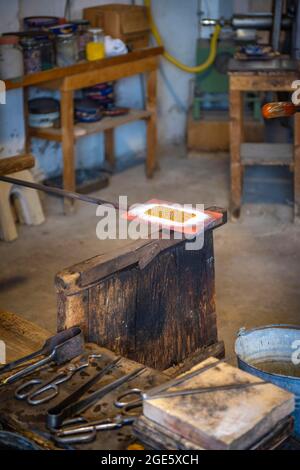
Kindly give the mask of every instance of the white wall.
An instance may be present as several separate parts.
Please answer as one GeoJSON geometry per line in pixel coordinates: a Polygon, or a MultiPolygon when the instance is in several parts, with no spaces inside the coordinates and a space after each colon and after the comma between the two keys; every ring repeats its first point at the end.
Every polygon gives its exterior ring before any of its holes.
{"type": "MultiPolygon", "coordinates": [[[[199,33],[198,20],[198,0],[153,0],[153,13],[167,49],[179,59],[190,66],[195,64],[196,39],[199,33]]],[[[158,134],[160,144],[184,142],[186,133],[186,113],[188,106],[190,82],[194,75],[187,74],[174,67],[163,59],[161,63],[161,70],[159,74],[158,134]]],[[[23,143],[22,96],[21,90],[7,93],[7,106],[0,105],[0,156],[16,154],[22,150],[23,143]]],[[[33,15],[48,15],[63,16],[65,2],[60,0],[0,0],[0,32],[19,30],[20,18],[33,15]]],[[[118,129],[116,133],[116,149],[118,159],[128,154],[141,152],[145,147],[145,130],[144,123],[135,123],[118,129]]],[[[57,173],[61,167],[61,150],[59,144],[36,140],[33,143],[33,152],[37,157],[42,167],[48,174],[57,173]]],[[[77,146],[77,160],[78,166],[92,166],[100,162],[103,157],[103,137],[99,135],[81,139],[77,146]]],[[[118,85],[118,95],[120,104],[140,108],[143,102],[140,80],[138,76],[120,81],[118,85]]],[[[72,0],[72,18],[80,17],[84,7],[108,3],[130,3],[130,1],[120,0],[116,2],[99,0],[72,0]]],[[[202,4],[202,10],[208,7],[209,11],[214,17],[218,13],[218,0],[208,0],[202,4]]],[[[142,0],[135,2],[142,5],[142,0]]]]}

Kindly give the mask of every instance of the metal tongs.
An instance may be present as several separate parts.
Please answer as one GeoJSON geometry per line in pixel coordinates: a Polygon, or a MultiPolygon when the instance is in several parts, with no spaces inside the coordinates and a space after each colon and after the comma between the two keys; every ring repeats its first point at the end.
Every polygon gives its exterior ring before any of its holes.
{"type": "Polygon", "coordinates": [[[90,365],[91,360],[100,358],[103,356],[99,354],[89,354],[85,362],[80,362],[76,364],[72,363],[65,366],[57,372],[57,374],[48,381],[44,381],[39,378],[34,378],[25,382],[18,387],[15,392],[15,398],[19,400],[26,400],[29,405],[36,406],[49,402],[59,394],[59,386],[64,383],[72,379],[73,376],[90,365]]]}
{"type": "Polygon", "coordinates": [[[53,336],[46,340],[46,341],[41,349],[29,355],[12,362],[0,368],[0,375],[4,374],[17,368],[40,356],[46,356],[43,358],[38,360],[32,364],[26,366],[20,370],[5,378],[0,381],[0,385],[4,385],[13,383],[26,376],[45,365],[53,362],[57,365],[61,365],[82,354],[84,347],[84,340],[82,332],[79,327],[72,327],[53,336]]]}
{"type": "Polygon", "coordinates": [[[122,427],[133,423],[133,417],[128,417],[124,418],[119,416],[109,419],[98,421],[89,422],[84,418],[78,415],[86,410],[92,405],[109,393],[125,383],[135,378],[146,370],[146,367],[141,367],[119,378],[95,391],[85,398],[79,400],[79,398],[89,390],[93,385],[119,362],[121,358],[120,357],[110,363],[101,371],[58,405],[48,411],[47,416],[47,423],[48,427],[52,432],[52,439],[58,444],[73,444],[93,441],[96,437],[97,431],[118,429],[122,427]]]}

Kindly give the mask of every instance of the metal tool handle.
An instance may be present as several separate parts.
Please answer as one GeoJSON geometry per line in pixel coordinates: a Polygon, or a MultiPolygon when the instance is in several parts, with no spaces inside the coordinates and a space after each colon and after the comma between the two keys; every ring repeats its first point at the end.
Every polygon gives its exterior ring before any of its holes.
{"type": "Polygon", "coordinates": [[[94,428],[88,432],[80,433],[67,434],[66,436],[65,431],[59,432],[51,436],[52,440],[58,445],[62,445],[81,444],[93,442],[96,438],[97,432],[95,428],[94,428]]]}
{"type": "Polygon", "coordinates": [[[58,444],[71,444],[88,443],[93,441],[96,437],[98,431],[109,431],[121,429],[124,425],[125,426],[132,424],[134,420],[133,418],[123,418],[119,416],[112,419],[107,419],[99,421],[89,422],[85,424],[78,426],[73,426],[57,430],[52,436],[52,439],[58,444]]]}
{"type": "Polygon", "coordinates": [[[47,425],[50,430],[55,429],[62,425],[63,422],[75,414],[81,412],[82,410],[78,408],[79,399],[95,384],[108,372],[117,365],[121,358],[122,357],[118,357],[112,361],[96,374],[89,380],[75,391],[69,396],[63,400],[58,404],[52,408],[48,410],[47,415],[47,425]]]}
{"type": "Polygon", "coordinates": [[[37,357],[41,355],[43,351],[43,348],[41,348],[41,349],[28,355],[17,360],[0,367],[0,375],[8,372],[27,362],[28,362],[37,357]]]}
{"type": "Polygon", "coordinates": [[[28,396],[27,399],[28,404],[35,406],[43,404],[50,401],[54,398],[59,394],[59,390],[57,385],[53,383],[52,384],[48,384],[48,385],[38,389],[39,390],[35,391],[28,396]],[[43,398],[36,398],[38,397],[42,396],[41,397],[43,398]]]}
{"type": "Polygon", "coordinates": [[[49,356],[28,366],[6,378],[2,380],[2,384],[9,384],[13,383],[22,378],[25,377],[37,369],[47,364],[52,361],[52,360],[55,355],[55,349],[49,356]]]}
{"type": "Polygon", "coordinates": [[[15,392],[15,398],[19,400],[24,400],[28,398],[28,397],[32,392],[32,388],[33,388],[37,385],[41,385],[42,381],[43,380],[37,379],[33,379],[31,380],[26,382],[18,387],[15,392]]]}
{"type": "Polygon", "coordinates": [[[117,408],[122,409],[122,410],[125,415],[132,416],[137,416],[141,413],[131,413],[131,411],[141,407],[143,404],[143,391],[137,388],[134,388],[123,394],[118,397],[114,404],[117,408]],[[134,397],[134,396],[138,397],[137,399],[133,400],[123,400],[126,398],[134,397]]]}

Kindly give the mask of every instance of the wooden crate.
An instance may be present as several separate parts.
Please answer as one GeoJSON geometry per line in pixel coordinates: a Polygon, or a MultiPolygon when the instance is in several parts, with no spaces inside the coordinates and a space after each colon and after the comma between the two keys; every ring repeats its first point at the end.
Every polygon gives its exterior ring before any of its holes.
{"type": "MultiPolygon", "coordinates": [[[[187,142],[188,150],[193,151],[220,152],[228,152],[230,147],[229,126],[229,117],[224,116],[222,113],[215,113],[212,115],[207,116],[200,120],[194,120],[191,112],[188,119],[187,142]]],[[[245,140],[248,142],[264,142],[264,124],[253,120],[246,120],[245,125],[245,140]]]]}
{"type": "Polygon", "coordinates": [[[58,299],[58,326],[59,330],[75,325],[80,325],[85,333],[87,341],[96,343],[128,358],[157,369],[163,370],[180,363],[194,353],[201,353],[209,347],[212,355],[224,355],[224,346],[218,342],[215,300],[215,284],[213,234],[213,229],[226,222],[226,211],[213,207],[214,213],[218,215],[218,219],[211,218],[212,222],[206,226],[203,248],[197,251],[189,251],[185,249],[186,240],[141,240],[106,255],[100,255],[63,271],[56,276],[56,284],[58,299]]]}

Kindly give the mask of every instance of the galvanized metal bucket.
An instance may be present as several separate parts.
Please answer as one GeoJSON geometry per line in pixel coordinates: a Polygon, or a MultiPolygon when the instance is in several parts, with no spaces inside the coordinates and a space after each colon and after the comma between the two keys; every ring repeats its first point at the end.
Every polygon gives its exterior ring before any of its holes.
{"type": "Polygon", "coordinates": [[[287,390],[295,395],[295,411],[294,415],[295,421],[295,436],[300,439],[300,377],[292,375],[269,372],[260,369],[260,364],[272,363],[276,364],[285,363],[289,364],[300,369],[300,326],[282,325],[271,325],[250,330],[240,329],[235,345],[235,350],[237,357],[239,368],[287,390]]]}

